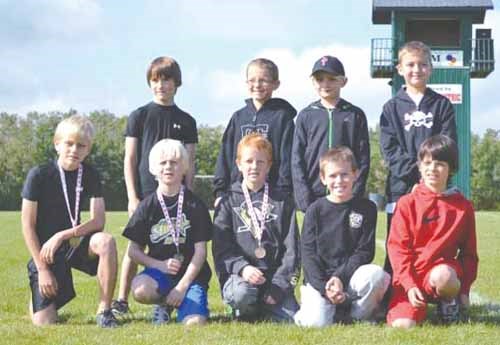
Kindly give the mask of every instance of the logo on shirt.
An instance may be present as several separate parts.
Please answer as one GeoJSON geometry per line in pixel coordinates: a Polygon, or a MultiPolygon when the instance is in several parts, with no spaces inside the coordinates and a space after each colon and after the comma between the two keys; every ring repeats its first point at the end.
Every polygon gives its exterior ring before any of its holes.
{"type": "Polygon", "coordinates": [[[257,133],[262,135],[266,138],[268,138],[269,126],[268,124],[258,124],[254,126],[255,125],[248,124],[250,125],[245,125],[241,126],[241,133],[242,137],[249,134],[253,133],[257,133]]]}
{"type": "Polygon", "coordinates": [[[424,216],[423,220],[423,224],[427,224],[433,221],[437,221],[435,220],[439,219],[439,215],[435,215],[437,216],[430,217],[426,217],[424,216]]]}
{"type": "MultiPolygon", "coordinates": [[[[168,245],[173,244],[173,240],[172,235],[168,229],[166,221],[164,218],[161,218],[158,223],[152,226],[150,235],[150,239],[152,243],[157,244],[163,242],[164,245],[168,245]]],[[[187,230],[191,228],[190,221],[186,217],[185,213],[182,213],[182,217],[179,241],[180,244],[184,244],[186,242],[186,238],[187,230]]],[[[171,218],[172,223],[175,228],[176,221],[176,217],[171,218]]]]}
{"type": "Polygon", "coordinates": [[[349,223],[351,228],[353,228],[357,229],[361,227],[363,222],[363,215],[359,213],[353,212],[351,212],[349,216],[349,223]]]}
{"type": "MultiPolygon", "coordinates": [[[[239,226],[237,230],[238,233],[254,230],[249,212],[245,201],[238,207],[233,207],[233,210],[244,225],[239,226]]],[[[268,212],[265,219],[264,224],[268,223],[277,219],[279,217],[271,211],[275,208],[271,203],[268,206],[268,212]]],[[[255,211],[258,219],[260,220],[262,216],[262,201],[257,201],[251,201],[255,211]]]]}
{"type": "Polygon", "coordinates": [[[416,111],[410,114],[406,113],[405,112],[404,119],[404,127],[406,131],[408,131],[413,127],[419,127],[424,126],[427,128],[432,128],[433,124],[433,114],[430,112],[426,114],[420,111],[416,111]]]}
{"type": "Polygon", "coordinates": [[[174,129],[176,129],[180,130],[181,129],[181,125],[176,123],[174,123],[173,126],[174,129]]]}

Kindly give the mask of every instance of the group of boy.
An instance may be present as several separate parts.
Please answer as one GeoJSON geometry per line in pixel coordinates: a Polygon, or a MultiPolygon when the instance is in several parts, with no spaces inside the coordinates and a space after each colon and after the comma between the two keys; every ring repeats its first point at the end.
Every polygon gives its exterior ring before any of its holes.
{"type": "Polygon", "coordinates": [[[105,328],[118,325],[116,316],[129,312],[128,297],[130,291],[137,302],[154,305],[152,318],[155,325],[169,322],[173,309],[177,307],[177,320],[186,324],[205,324],[209,316],[207,292],[211,271],[207,261],[207,242],[212,240],[214,264],[223,301],[236,319],[265,319],[315,328],[353,320],[375,321],[386,314],[389,326],[411,328],[425,319],[427,303],[437,303],[441,320],[454,322],[467,307],[470,287],[475,279],[478,265],[473,207],[456,189],[448,188],[449,179],[458,166],[454,112],[450,102],[426,86],[432,70],[429,48],[420,42],[409,42],[400,49],[397,69],[406,84],[385,106],[380,119],[382,152],[389,169],[387,182],[388,210],[387,260],[384,269],[374,264],[377,207],[364,197],[370,162],[370,150],[367,121],[363,111],[340,97],[340,92],[347,82],[344,66],[336,56],[322,56],[313,66],[311,80],[320,98],[299,113],[285,100],[271,97],[280,84],[277,65],[266,59],[251,60],[246,71],[249,98],[243,108],[234,113],[223,135],[214,178],[215,210],[213,225],[206,205],[192,192],[195,146],[198,140],[195,120],[176,106],[173,99],[181,82],[181,71],[176,61],[166,57],[155,59],[147,71],[147,81],[153,93],[153,101],[130,114],[126,130],[124,168],[130,219],[122,234],[130,241],[122,262],[118,299],[112,301],[117,269],[117,254],[115,240],[104,232],[104,203],[98,173],[82,160],[91,152],[93,125],[83,116],[74,116],[60,122],[53,139],[59,159],[31,170],[24,186],[22,216],[25,240],[32,257],[28,266],[32,295],[32,322],[37,325],[55,323],[58,309],[75,296],[71,275],[71,267],[98,277],[101,296],[96,323],[105,328]],[[302,267],[304,274],[300,307],[294,293],[302,267]],[[79,220],[83,202],[90,202],[90,221],[79,220]],[[296,211],[306,212],[300,235],[296,211]],[[137,265],[145,268],[137,275],[137,265]]]}

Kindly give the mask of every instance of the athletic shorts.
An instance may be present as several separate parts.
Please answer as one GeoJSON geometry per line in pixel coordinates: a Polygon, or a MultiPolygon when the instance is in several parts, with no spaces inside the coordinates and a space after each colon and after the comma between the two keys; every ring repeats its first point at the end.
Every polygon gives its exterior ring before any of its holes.
{"type": "Polygon", "coordinates": [[[89,275],[94,276],[97,274],[97,268],[99,260],[98,256],[92,257],[88,256],[89,248],[89,244],[91,235],[87,235],[81,242],[71,258],[67,261],[66,256],[69,245],[63,244],[64,247],[57,251],[54,259],[54,264],[50,265],[50,269],[54,275],[58,286],[57,296],[54,298],[47,298],[41,295],[39,289],[39,280],[37,268],[32,258],[28,263],[27,267],[32,297],[33,313],[44,309],[54,302],[57,310],[73,299],[76,295],[74,288],[71,268],[75,268],[89,275]]]}
{"type": "MultiPolygon", "coordinates": [[[[177,311],[177,321],[182,322],[185,317],[192,315],[200,315],[208,319],[209,316],[207,293],[206,288],[197,283],[192,283],[189,287],[183,300],[177,311]]],[[[178,282],[170,275],[166,274],[159,270],[154,268],[146,268],[139,274],[144,274],[150,277],[156,281],[158,285],[158,293],[165,297],[178,282]]]]}
{"type": "MultiPolygon", "coordinates": [[[[390,326],[394,320],[403,318],[413,320],[418,324],[425,320],[426,316],[426,307],[418,308],[412,306],[408,299],[407,293],[401,285],[394,286],[393,284],[391,298],[389,304],[387,318],[387,322],[390,326]]],[[[431,267],[425,272],[417,278],[417,284],[421,289],[427,302],[432,303],[438,303],[439,297],[434,289],[430,284],[429,279],[432,269],[439,265],[445,264],[455,270],[460,280],[463,274],[461,267],[454,262],[442,262],[431,267]]]]}

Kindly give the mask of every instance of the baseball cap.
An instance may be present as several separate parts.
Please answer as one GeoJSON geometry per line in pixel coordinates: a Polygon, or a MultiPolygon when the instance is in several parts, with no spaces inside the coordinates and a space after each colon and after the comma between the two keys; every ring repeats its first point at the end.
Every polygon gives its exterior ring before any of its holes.
{"type": "Polygon", "coordinates": [[[329,55],[325,55],[316,61],[313,67],[311,75],[314,75],[316,72],[323,71],[331,74],[345,76],[344,66],[341,61],[337,58],[329,55]]]}

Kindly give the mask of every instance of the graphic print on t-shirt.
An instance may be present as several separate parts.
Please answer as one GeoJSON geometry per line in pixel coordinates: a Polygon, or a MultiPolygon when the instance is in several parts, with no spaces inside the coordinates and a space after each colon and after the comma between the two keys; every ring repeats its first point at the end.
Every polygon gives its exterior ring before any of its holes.
{"type": "MultiPolygon", "coordinates": [[[[162,217],[157,224],[153,225],[151,229],[150,238],[151,242],[156,244],[161,242],[165,245],[169,245],[173,243],[172,233],[168,229],[166,220],[162,217]]],[[[183,244],[186,242],[186,238],[187,230],[191,228],[190,221],[186,217],[185,213],[182,213],[181,230],[180,228],[179,244],[183,244]]],[[[176,217],[172,217],[171,220],[174,227],[176,223],[176,217]]]]}
{"type": "Polygon", "coordinates": [[[249,134],[253,133],[257,133],[262,135],[266,138],[268,138],[269,126],[268,124],[259,124],[255,125],[251,124],[249,124],[241,126],[241,133],[242,137],[249,134]]]}
{"type": "MultiPolygon", "coordinates": [[[[243,201],[239,207],[233,207],[233,210],[244,225],[238,227],[237,232],[239,233],[249,231],[253,228],[252,221],[245,201],[243,201]]],[[[252,201],[253,207],[256,213],[257,219],[260,220],[262,216],[262,204],[263,204],[261,200],[252,201]]],[[[271,204],[269,204],[267,214],[264,223],[268,223],[278,218],[277,214],[273,214],[272,211],[275,207],[271,204]]]]}
{"type": "Polygon", "coordinates": [[[408,131],[413,127],[419,127],[424,126],[427,128],[432,128],[433,124],[433,114],[430,112],[426,114],[424,112],[420,111],[416,111],[412,113],[411,114],[407,113],[404,114],[404,127],[406,131],[408,131]]]}

